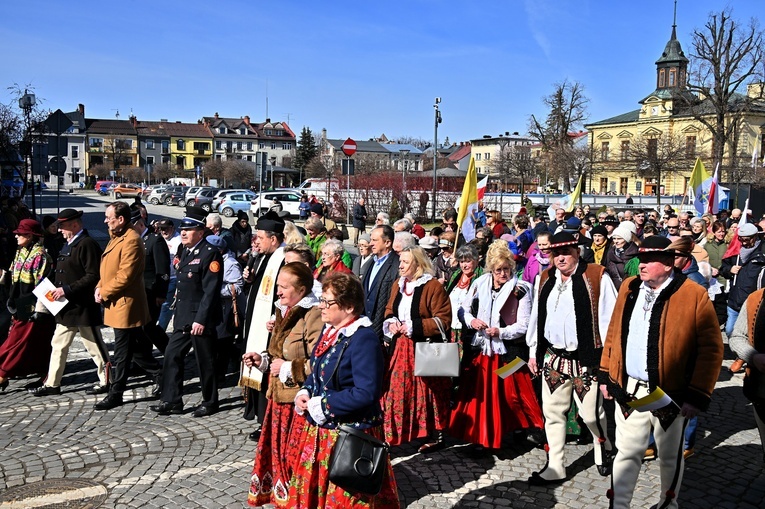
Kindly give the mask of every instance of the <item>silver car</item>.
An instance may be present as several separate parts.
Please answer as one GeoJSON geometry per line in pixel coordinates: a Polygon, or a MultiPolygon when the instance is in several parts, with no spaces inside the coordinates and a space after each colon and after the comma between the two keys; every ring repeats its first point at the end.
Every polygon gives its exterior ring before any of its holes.
{"type": "Polygon", "coordinates": [[[243,189],[223,189],[218,191],[213,198],[212,204],[211,205],[212,211],[217,212],[220,205],[221,199],[227,194],[234,192],[252,192],[248,189],[243,189]]]}

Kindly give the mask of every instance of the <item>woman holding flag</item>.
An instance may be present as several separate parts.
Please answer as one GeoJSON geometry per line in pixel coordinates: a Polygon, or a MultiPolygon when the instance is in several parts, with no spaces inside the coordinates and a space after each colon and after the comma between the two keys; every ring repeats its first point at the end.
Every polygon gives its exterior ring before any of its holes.
{"type": "Polygon", "coordinates": [[[465,325],[475,333],[471,345],[466,345],[464,355],[471,357],[460,376],[460,385],[450,420],[449,431],[452,436],[483,447],[495,449],[500,447],[504,433],[523,429],[530,430],[543,428],[543,416],[531,380],[531,375],[524,361],[528,356],[525,337],[532,305],[532,286],[515,276],[514,257],[505,241],[499,240],[492,243],[487,254],[486,273],[473,282],[462,304],[465,325]]]}

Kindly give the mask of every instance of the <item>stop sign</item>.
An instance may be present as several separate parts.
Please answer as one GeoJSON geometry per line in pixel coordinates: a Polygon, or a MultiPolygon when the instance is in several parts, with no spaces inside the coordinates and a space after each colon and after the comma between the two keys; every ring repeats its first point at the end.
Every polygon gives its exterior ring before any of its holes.
{"type": "Polygon", "coordinates": [[[341,148],[343,153],[348,157],[350,157],[356,153],[357,147],[356,142],[349,137],[343,144],[341,148]]]}

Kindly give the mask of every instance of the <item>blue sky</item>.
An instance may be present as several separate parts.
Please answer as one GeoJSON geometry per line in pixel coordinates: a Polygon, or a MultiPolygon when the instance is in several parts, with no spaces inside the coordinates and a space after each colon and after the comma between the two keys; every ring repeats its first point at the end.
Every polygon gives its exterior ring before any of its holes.
{"type": "MultiPolygon", "coordinates": [[[[671,34],[673,0],[610,1],[524,0],[458,2],[449,0],[286,2],[224,0],[214,1],[104,1],[11,0],[0,2],[0,38],[3,48],[0,101],[11,100],[4,86],[31,84],[47,108],[71,111],[84,102],[88,118],[114,118],[116,108],[124,120],[132,110],[142,120],[170,119],[189,122],[215,114],[264,120],[268,95],[268,115],[274,120],[288,120],[297,133],[303,125],[317,132],[326,127],[330,138],[367,139],[378,135],[433,138],[433,97],[442,96],[439,140],[459,141],[507,131],[526,133],[529,115],[545,116],[542,97],[552,91],[554,83],[567,79],[581,82],[589,99],[589,121],[597,121],[637,108],[637,102],[655,88],[655,64],[671,34]]],[[[687,54],[691,52],[691,31],[703,27],[709,13],[732,5],[735,17],[743,22],[762,13],[762,0],[678,0],[678,36],[687,54]]]]}

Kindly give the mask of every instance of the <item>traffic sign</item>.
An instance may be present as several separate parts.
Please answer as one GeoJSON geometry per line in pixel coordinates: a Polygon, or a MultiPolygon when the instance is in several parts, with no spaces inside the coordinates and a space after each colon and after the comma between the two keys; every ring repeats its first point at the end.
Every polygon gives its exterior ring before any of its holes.
{"type": "Polygon", "coordinates": [[[357,145],[355,141],[350,138],[348,138],[343,144],[341,148],[343,153],[348,157],[354,155],[357,149],[357,145]]]}

